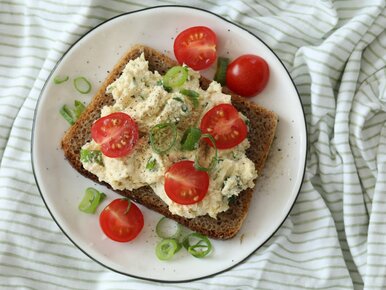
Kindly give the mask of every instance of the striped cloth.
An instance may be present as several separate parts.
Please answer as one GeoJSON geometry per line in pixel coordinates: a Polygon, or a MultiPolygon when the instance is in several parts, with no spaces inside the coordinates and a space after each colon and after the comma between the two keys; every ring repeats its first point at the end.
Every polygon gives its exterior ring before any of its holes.
{"type": "Polygon", "coordinates": [[[0,278],[0,289],[201,289],[365,289],[386,289],[386,119],[386,0],[326,0],[308,1],[304,0],[218,1],[213,0],[187,1],[183,3],[212,11],[246,28],[263,39],[282,60],[296,83],[305,109],[308,128],[309,150],[305,179],[298,199],[289,217],[277,233],[260,249],[246,261],[231,270],[211,278],[183,284],[165,284],[135,279],[109,271],[82,254],[61,232],[48,213],[39,194],[32,172],[30,151],[33,116],[39,94],[48,75],[62,54],[82,35],[103,21],[121,13],[156,5],[181,4],[181,1],[98,0],[78,1],[38,0],[1,0],[0,5],[0,278]]]}

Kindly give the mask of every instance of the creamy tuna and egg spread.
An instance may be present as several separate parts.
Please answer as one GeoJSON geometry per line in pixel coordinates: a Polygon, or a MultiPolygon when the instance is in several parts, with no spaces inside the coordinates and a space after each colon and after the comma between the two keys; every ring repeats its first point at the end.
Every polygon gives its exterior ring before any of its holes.
{"type": "MultiPolygon", "coordinates": [[[[254,164],[245,154],[246,150],[250,145],[246,138],[238,145],[230,149],[218,150],[217,164],[209,173],[209,186],[208,191],[202,200],[194,204],[186,205],[178,204],[169,198],[164,189],[165,173],[174,163],[183,160],[190,160],[194,161],[199,149],[184,152],[180,147],[180,141],[185,130],[191,127],[198,127],[203,116],[213,107],[220,104],[231,104],[231,96],[222,93],[220,84],[214,81],[210,85],[207,90],[201,89],[199,83],[200,74],[188,68],[188,78],[181,87],[198,93],[198,106],[187,96],[180,93],[180,89],[168,92],[162,84],[162,77],[157,71],[153,72],[149,71],[147,62],[143,55],[129,62],[118,79],[107,87],[107,92],[113,95],[115,101],[114,105],[103,107],[101,117],[117,112],[123,112],[127,114],[137,123],[140,133],[140,137],[133,150],[126,157],[112,158],[102,155],[103,162],[88,162],[82,161],[84,168],[97,176],[100,180],[108,183],[115,189],[123,190],[124,189],[131,190],[144,186],[149,185],[153,190],[168,206],[171,213],[188,218],[192,218],[207,214],[215,219],[219,212],[226,211],[229,207],[229,200],[244,190],[254,186],[254,180],[257,176],[254,164]],[[155,125],[172,122],[177,125],[177,140],[171,150],[164,154],[157,154],[152,148],[149,141],[149,132],[155,125]],[[148,166],[150,161],[153,166],[148,166]]],[[[100,145],[93,140],[83,145],[82,150],[100,150],[100,145]]],[[[200,156],[200,162],[205,163],[205,158],[213,158],[213,152],[200,156]]],[[[165,136],[165,142],[169,142],[170,136],[165,136]]],[[[241,119],[247,120],[240,112],[241,119]]]]}

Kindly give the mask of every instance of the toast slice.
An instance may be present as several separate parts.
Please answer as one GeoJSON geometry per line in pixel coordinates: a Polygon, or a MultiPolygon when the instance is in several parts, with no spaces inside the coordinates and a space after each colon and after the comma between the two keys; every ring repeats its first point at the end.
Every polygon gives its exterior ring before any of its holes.
{"type": "MultiPolygon", "coordinates": [[[[106,93],[106,87],[118,78],[129,60],[138,58],[143,52],[149,63],[149,70],[153,71],[157,70],[162,76],[170,68],[177,65],[176,61],[161,53],[149,47],[137,45],[129,50],[114,67],[84,112],[73,126],[67,130],[61,142],[61,146],[68,161],[79,173],[94,181],[105,185],[110,188],[109,184],[98,181],[98,177],[83,168],[80,158],[80,149],[86,142],[91,140],[91,124],[99,118],[102,107],[106,105],[112,105],[114,101],[112,95],[106,93]]],[[[226,211],[218,214],[216,219],[206,215],[190,219],[172,214],[165,203],[157,196],[149,186],[145,186],[132,191],[124,190],[114,190],[119,194],[125,196],[142,205],[178,222],[195,231],[216,239],[228,239],[234,237],[240,229],[246,217],[254,189],[247,189],[240,193],[238,197],[229,204],[230,208],[226,211]]],[[[248,139],[251,145],[246,154],[255,164],[258,175],[261,175],[264,165],[274,138],[277,122],[276,114],[264,108],[230,92],[227,88],[223,88],[224,93],[232,95],[232,104],[250,120],[248,139]]],[[[211,81],[201,76],[200,85],[203,89],[207,89],[211,81]]]]}

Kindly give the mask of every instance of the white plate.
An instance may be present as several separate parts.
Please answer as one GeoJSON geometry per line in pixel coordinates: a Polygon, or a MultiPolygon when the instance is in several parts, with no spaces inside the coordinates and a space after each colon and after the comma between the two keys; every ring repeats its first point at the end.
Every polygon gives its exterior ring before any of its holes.
{"type": "MultiPolygon", "coordinates": [[[[54,220],[72,242],[91,258],[110,269],[128,275],[146,279],[172,282],[193,280],[209,276],[229,269],[247,258],[269,239],[285,220],[295,201],[302,182],[305,166],[307,137],[303,110],[297,91],[288,73],[281,62],[265,44],[251,33],[214,14],[194,8],[177,6],[161,6],[124,14],[105,22],[89,32],[72,46],[59,62],[51,74],[42,91],[36,111],[33,133],[32,149],[33,171],[43,199],[54,220]],[[144,229],[138,238],[129,243],[116,243],[106,238],[99,228],[98,215],[88,215],[81,212],[77,208],[86,187],[93,186],[102,190],[108,194],[107,200],[99,207],[98,212],[112,200],[119,196],[79,175],[65,160],[59,145],[62,135],[69,126],[57,112],[63,104],[72,104],[76,98],[87,102],[122,54],[133,45],[139,43],[151,46],[173,57],[173,41],[177,34],[187,27],[201,25],[210,27],[218,34],[218,55],[234,58],[242,54],[251,53],[260,55],[266,59],[270,66],[271,77],[264,92],[251,100],[260,104],[276,112],[280,119],[275,140],[263,175],[259,179],[248,216],[241,230],[235,238],[227,241],[213,241],[215,251],[206,259],[197,259],[181,252],[170,262],[160,262],[155,255],[155,246],[158,240],[154,231],[159,215],[142,207],[145,219],[144,229]],[[55,75],[86,76],[94,85],[92,91],[87,98],[76,93],[70,81],[60,85],[52,84],[55,75]]],[[[213,70],[205,72],[207,76],[213,77],[213,70]]]]}

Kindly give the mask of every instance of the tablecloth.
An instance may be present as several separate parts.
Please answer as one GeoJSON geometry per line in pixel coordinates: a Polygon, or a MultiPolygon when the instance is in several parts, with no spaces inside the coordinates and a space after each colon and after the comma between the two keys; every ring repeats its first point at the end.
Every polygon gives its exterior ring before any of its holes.
{"type": "Polygon", "coordinates": [[[203,289],[333,289],[386,289],[386,31],[386,0],[305,0],[217,1],[213,0],[193,1],[164,1],[115,0],[111,1],[1,0],[0,5],[0,265],[0,289],[203,289]],[[82,35],[105,20],[122,13],[151,6],[171,4],[190,5],[211,11],[250,30],[268,44],[281,59],[289,71],[299,91],[306,115],[309,143],[305,178],[298,199],[285,223],[268,242],[243,263],[228,271],[210,278],[182,284],[165,284],[132,278],[107,270],[86,256],[69,241],[54,222],[45,207],[34,180],[31,163],[31,134],[34,112],[41,90],[50,72],[64,52],[82,35]]]}

